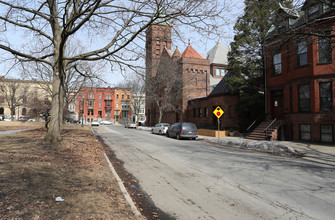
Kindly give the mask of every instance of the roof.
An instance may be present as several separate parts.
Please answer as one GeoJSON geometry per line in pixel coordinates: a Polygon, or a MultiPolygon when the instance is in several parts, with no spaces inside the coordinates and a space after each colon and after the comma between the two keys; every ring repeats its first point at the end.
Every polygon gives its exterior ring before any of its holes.
{"type": "Polygon", "coordinates": [[[228,72],[229,73],[225,75],[213,90],[210,94],[209,96],[225,94],[233,94],[231,90],[229,88],[225,80],[230,77],[232,76],[232,74],[228,72]]]}
{"type": "Polygon", "coordinates": [[[189,42],[189,45],[188,46],[182,54],[182,57],[194,58],[203,59],[201,55],[194,50],[191,46],[189,42]]]}
{"type": "Polygon", "coordinates": [[[229,48],[222,44],[221,43],[219,40],[216,45],[207,53],[207,57],[204,59],[208,59],[212,65],[212,63],[219,64],[223,64],[227,65],[228,64],[228,60],[227,56],[229,51],[229,48]]]}
{"type": "Polygon", "coordinates": [[[165,26],[167,25],[172,26],[172,24],[169,20],[169,19],[166,15],[163,9],[164,8],[159,7],[159,8],[155,10],[154,17],[155,21],[154,19],[153,24],[161,25],[165,26]]]}
{"type": "Polygon", "coordinates": [[[179,50],[178,49],[177,47],[173,54],[173,57],[181,57],[181,54],[179,50]]]}
{"type": "Polygon", "coordinates": [[[289,17],[294,18],[299,18],[300,16],[299,12],[297,11],[299,10],[292,9],[285,7],[280,3],[279,2],[280,9],[284,11],[289,17]]]}

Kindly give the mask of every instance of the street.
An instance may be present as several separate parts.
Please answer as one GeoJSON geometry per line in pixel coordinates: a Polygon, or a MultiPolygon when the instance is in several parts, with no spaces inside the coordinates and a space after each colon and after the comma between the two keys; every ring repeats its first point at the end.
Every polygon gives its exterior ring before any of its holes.
{"type": "Polygon", "coordinates": [[[220,146],[202,141],[182,140],[181,141],[163,136],[155,135],[147,131],[124,128],[120,126],[101,126],[93,128],[95,134],[101,136],[104,141],[115,153],[118,159],[124,161],[125,168],[137,178],[141,187],[151,198],[157,207],[176,219],[334,219],[335,213],[335,167],[297,158],[278,157],[268,154],[241,150],[230,147],[220,146]]]}

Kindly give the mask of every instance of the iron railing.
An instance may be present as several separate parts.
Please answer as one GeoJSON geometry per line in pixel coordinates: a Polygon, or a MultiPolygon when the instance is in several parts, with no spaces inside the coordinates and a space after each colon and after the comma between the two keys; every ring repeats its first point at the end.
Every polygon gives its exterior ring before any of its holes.
{"type": "Polygon", "coordinates": [[[277,128],[280,126],[283,121],[279,119],[275,118],[264,130],[264,133],[267,139],[270,140],[272,136],[272,132],[277,128]]]}

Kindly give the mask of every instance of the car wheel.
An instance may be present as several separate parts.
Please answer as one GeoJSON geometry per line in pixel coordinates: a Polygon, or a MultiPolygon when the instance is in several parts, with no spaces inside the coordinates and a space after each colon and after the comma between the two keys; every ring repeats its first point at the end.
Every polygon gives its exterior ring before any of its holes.
{"type": "Polygon", "coordinates": [[[192,140],[196,140],[196,138],[192,138],[192,140]]]}
{"type": "Polygon", "coordinates": [[[176,137],[179,141],[181,139],[180,134],[177,134],[176,137]]]}
{"type": "Polygon", "coordinates": [[[167,132],[166,135],[168,137],[170,137],[169,132],[167,132]]]}
{"type": "Polygon", "coordinates": [[[153,128],[151,131],[153,135],[154,133],[153,128]]]}
{"type": "Polygon", "coordinates": [[[163,132],[159,131],[159,135],[162,135],[162,133],[163,132]]]}

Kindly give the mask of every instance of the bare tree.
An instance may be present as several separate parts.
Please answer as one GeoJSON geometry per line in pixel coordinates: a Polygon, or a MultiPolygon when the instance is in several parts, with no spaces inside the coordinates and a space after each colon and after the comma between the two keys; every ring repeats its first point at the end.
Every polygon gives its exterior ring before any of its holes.
{"type": "Polygon", "coordinates": [[[30,95],[28,93],[30,85],[31,84],[25,83],[19,80],[9,79],[0,79],[0,93],[4,98],[4,99],[7,104],[9,109],[10,109],[11,119],[14,120],[15,115],[15,111],[18,107],[23,105],[26,101],[28,96],[30,95]]]}
{"type": "Polygon", "coordinates": [[[136,115],[136,119],[138,123],[140,112],[140,110],[144,107],[145,99],[145,82],[143,74],[141,75],[134,73],[132,74],[134,75],[128,75],[125,81],[126,82],[119,83],[117,87],[126,88],[131,91],[132,95],[132,101],[131,105],[132,115],[136,115]]]}
{"type": "Polygon", "coordinates": [[[65,81],[67,77],[66,68],[69,64],[77,66],[80,61],[95,61],[103,59],[111,63],[111,65],[132,66],[131,62],[139,59],[134,52],[138,45],[134,41],[154,21],[165,22],[172,19],[178,24],[186,24],[199,29],[204,34],[210,30],[222,30],[215,21],[222,19],[224,5],[218,0],[197,1],[193,0],[116,0],[98,0],[88,1],[80,0],[76,1],[70,0],[65,1],[53,0],[31,1],[21,1],[17,0],[7,1],[0,0],[1,12],[0,16],[2,36],[0,42],[0,48],[10,53],[20,62],[37,62],[49,66],[52,70],[52,104],[50,125],[45,138],[45,141],[56,142],[61,140],[61,134],[63,114],[65,81]],[[86,51],[75,55],[69,55],[67,46],[70,41],[85,44],[86,51]],[[16,31],[25,31],[26,40],[22,46],[10,40],[7,36],[16,31]],[[93,40],[96,44],[92,44],[93,40]]]}
{"type": "Polygon", "coordinates": [[[30,109],[30,110],[27,115],[28,117],[33,118],[41,118],[44,120],[45,124],[45,128],[49,128],[48,127],[50,120],[51,102],[50,100],[46,98],[43,100],[39,99],[37,96],[33,96],[29,101],[27,104],[27,105],[30,109]]]}

